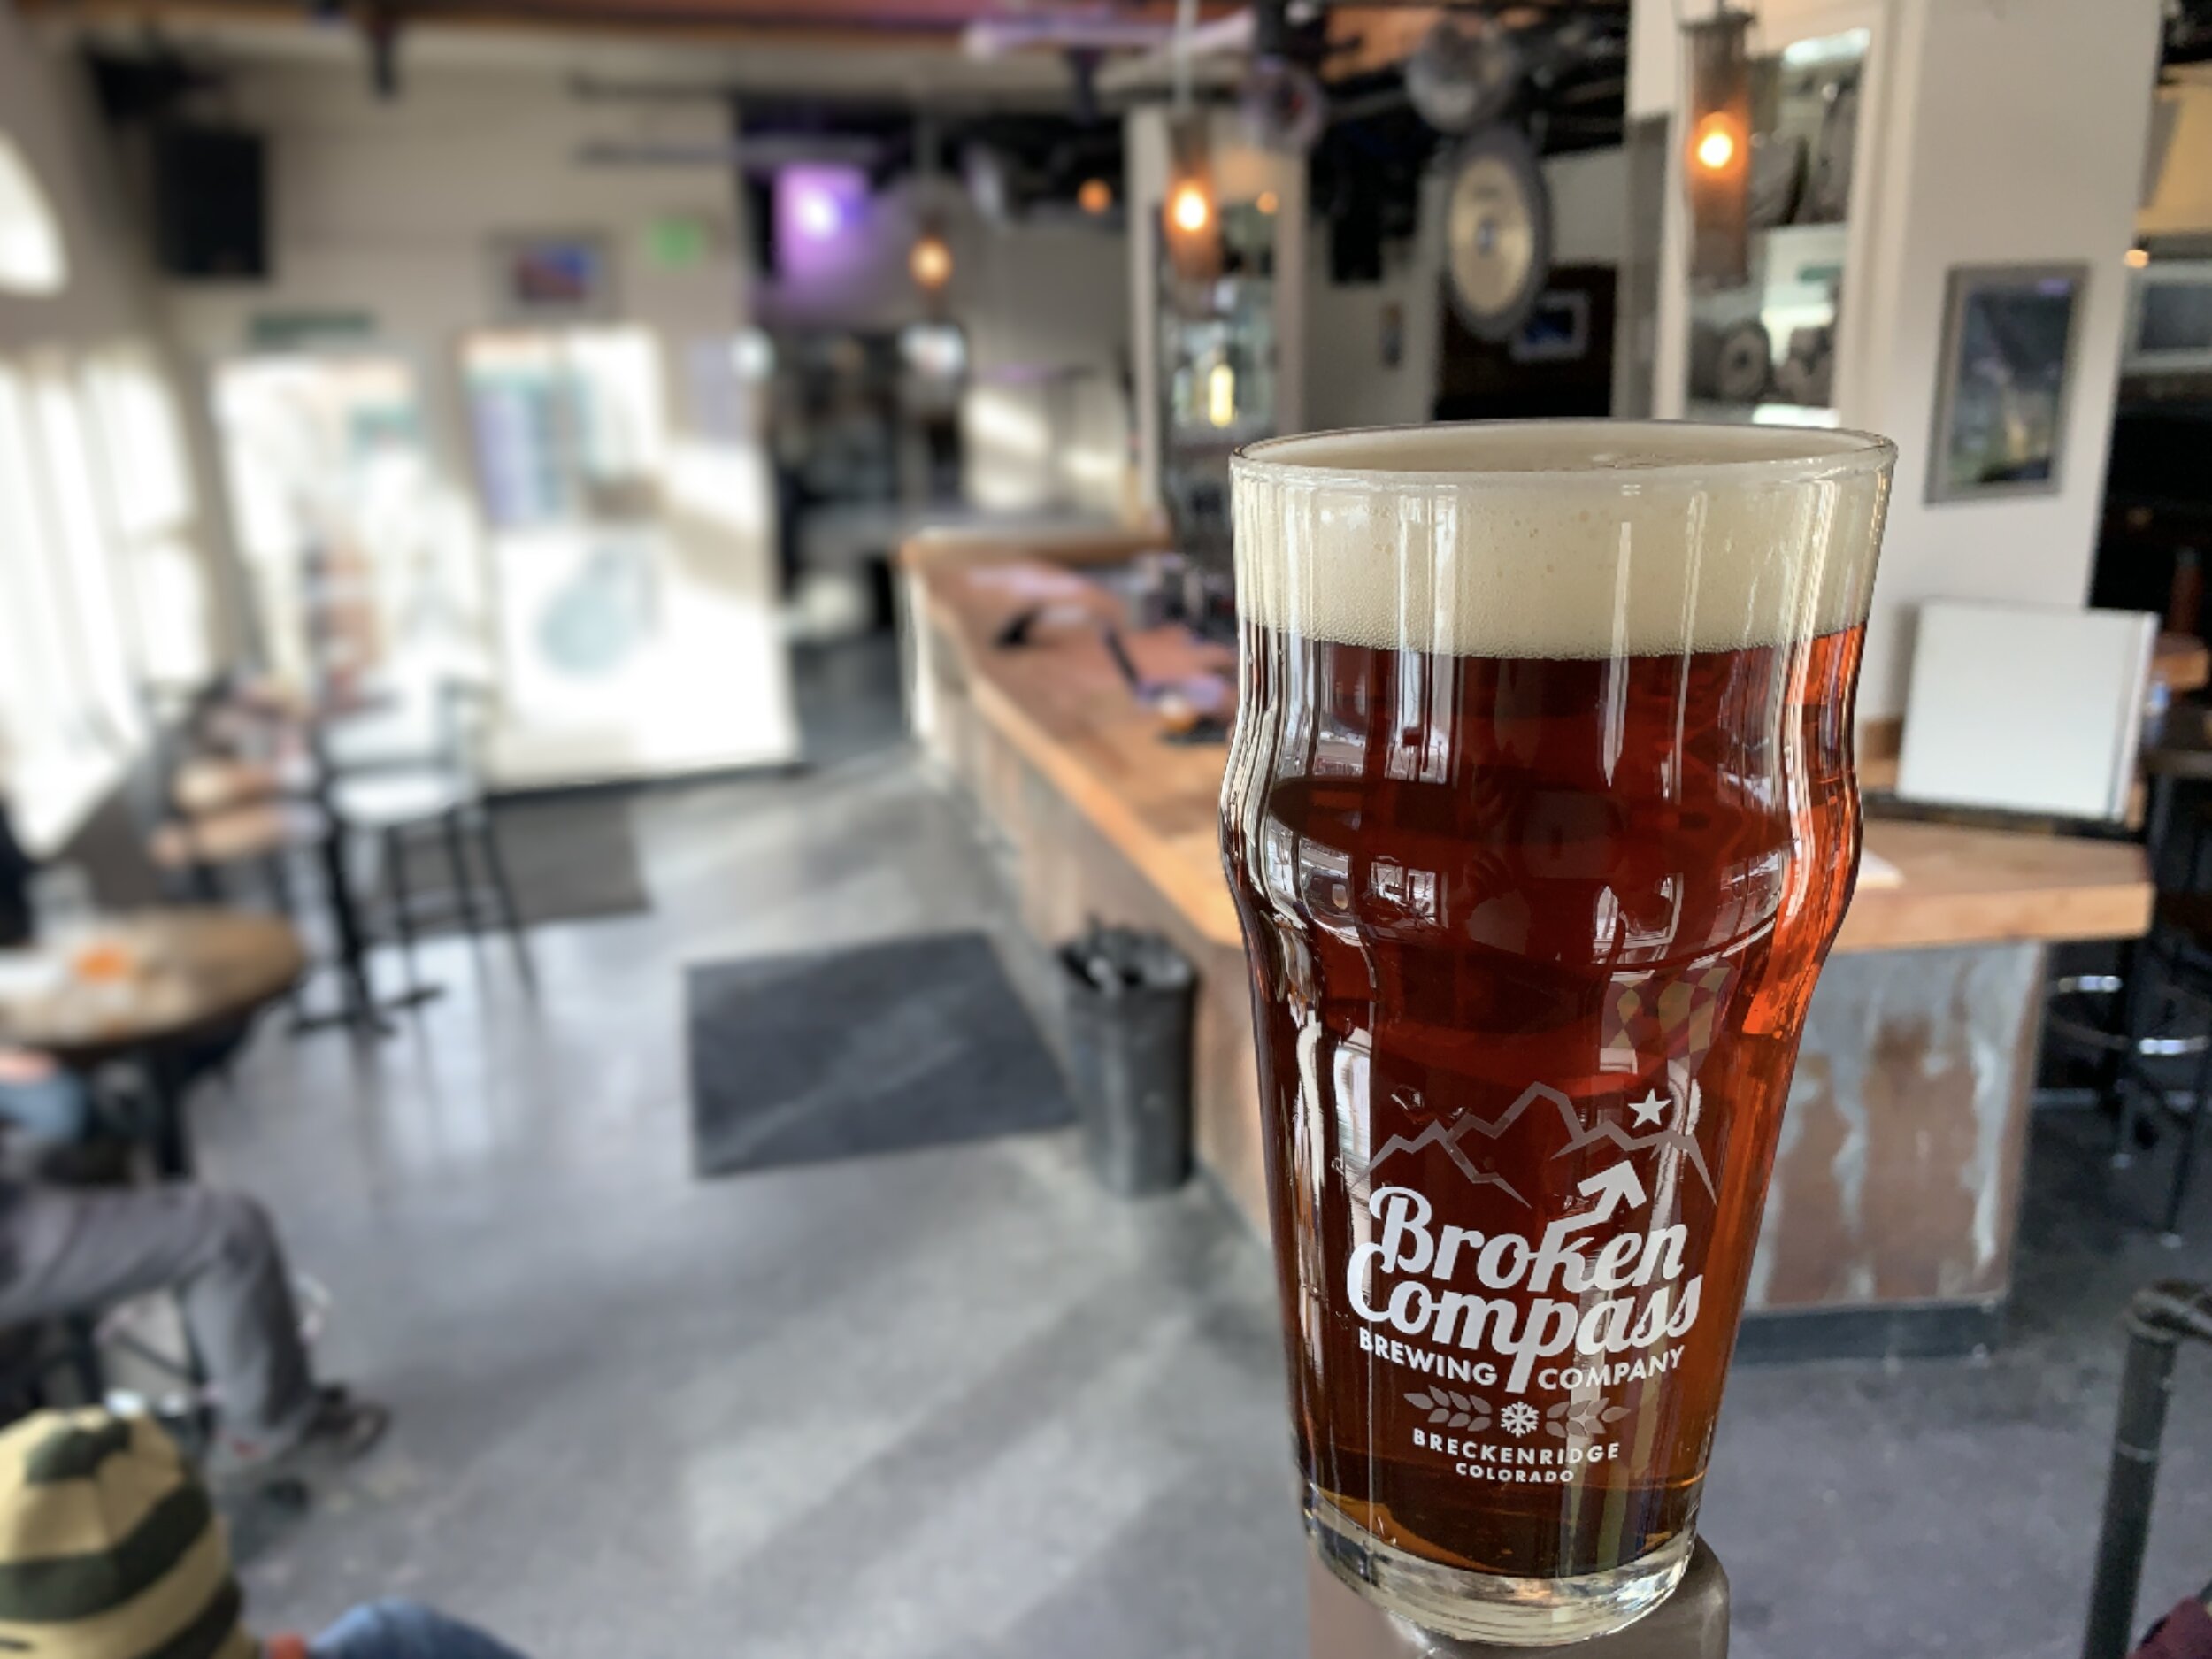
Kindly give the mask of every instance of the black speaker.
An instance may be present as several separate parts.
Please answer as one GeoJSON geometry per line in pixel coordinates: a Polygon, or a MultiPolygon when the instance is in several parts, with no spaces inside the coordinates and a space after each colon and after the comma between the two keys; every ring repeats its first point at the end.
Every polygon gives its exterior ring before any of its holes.
{"type": "Polygon", "coordinates": [[[1371,285],[1381,282],[1384,273],[1382,212],[1379,197],[1371,192],[1351,195],[1338,204],[1329,218],[1329,257],[1331,280],[1336,286],[1371,285]]]}
{"type": "Polygon", "coordinates": [[[152,196],[157,257],[164,273],[186,280],[259,280],[268,277],[265,144],[260,134],[230,127],[170,124],[155,128],[150,142],[152,196]]]}
{"type": "Polygon", "coordinates": [[[743,213],[752,258],[752,274],[762,283],[773,284],[779,280],[779,253],[773,179],[747,176],[743,181],[743,213]]]}

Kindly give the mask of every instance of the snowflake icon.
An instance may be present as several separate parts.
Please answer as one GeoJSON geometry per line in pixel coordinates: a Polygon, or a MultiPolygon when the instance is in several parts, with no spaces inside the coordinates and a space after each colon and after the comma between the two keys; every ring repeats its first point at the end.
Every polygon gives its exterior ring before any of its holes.
{"type": "Polygon", "coordinates": [[[1510,1433],[1517,1437],[1523,1437],[1532,1432],[1538,1425],[1539,1419],[1534,1409],[1525,1402],[1517,1402],[1504,1409],[1500,1419],[1503,1427],[1510,1433]]]}

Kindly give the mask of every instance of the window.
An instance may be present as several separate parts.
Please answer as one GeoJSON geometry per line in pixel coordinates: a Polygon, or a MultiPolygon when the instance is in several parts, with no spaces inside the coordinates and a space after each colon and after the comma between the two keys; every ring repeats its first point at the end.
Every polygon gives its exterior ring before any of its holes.
{"type": "Polygon", "coordinates": [[[96,442],[100,490],[118,557],[118,572],[126,594],[136,670],[141,680],[160,687],[199,684],[212,672],[210,597],[204,570],[192,541],[195,504],[177,411],[151,351],[126,343],[96,353],[83,376],[96,442]]]}
{"type": "Polygon", "coordinates": [[[204,579],[191,543],[192,495],[172,404],[149,353],[127,345],[99,352],[82,366],[56,352],[0,366],[0,776],[6,779],[16,826],[35,852],[51,851],[117,780],[148,735],[141,687],[150,680],[196,680],[209,669],[204,579]]]}
{"type": "Polygon", "coordinates": [[[0,680],[0,757],[9,786],[11,814],[19,833],[35,853],[51,852],[119,772],[127,754],[127,729],[119,729],[104,706],[103,670],[82,645],[84,625],[73,572],[85,526],[65,503],[72,494],[49,461],[51,441],[66,420],[32,374],[0,365],[0,653],[6,671],[0,680]]]}
{"type": "Polygon", "coordinates": [[[128,633],[129,619],[119,591],[111,542],[103,525],[103,502],[81,394],[67,366],[55,360],[33,370],[29,378],[35,443],[42,452],[44,528],[71,624],[67,641],[82,664],[78,692],[84,710],[109,749],[127,751],[142,733],[142,722],[134,680],[128,633]]]}
{"type": "Polygon", "coordinates": [[[61,290],[67,281],[67,259],[58,225],[48,200],[20,152],[4,135],[0,135],[0,289],[45,295],[61,290]]]}
{"type": "Polygon", "coordinates": [[[74,716],[67,689],[73,674],[63,647],[67,625],[50,580],[50,562],[35,555],[44,535],[35,502],[35,470],[27,404],[21,377],[0,364],[0,757],[11,775],[26,767],[35,771],[44,750],[72,746],[91,733],[73,729],[74,716]]]}

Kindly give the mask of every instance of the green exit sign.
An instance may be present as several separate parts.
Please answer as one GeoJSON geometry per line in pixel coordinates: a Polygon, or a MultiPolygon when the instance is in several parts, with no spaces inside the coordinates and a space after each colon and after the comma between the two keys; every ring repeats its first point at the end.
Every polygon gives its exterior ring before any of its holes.
{"type": "Polygon", "coordinates": [[[671,215],[650,221],[645,232],[645,255],[649,265],[664,271],[680,271],[696,267],[706,260],[710,241],[708,227],[701,219],[686,215],[671,215]]]}
{"type": "Polygon", "coordinates": [[[301,310],[263,311],[251,317],[247,330],[250,347],[256,351],[281,352],[327,346],[359,344],[375,339],[378,328],[373,314],[363,310],[301,310]]]}

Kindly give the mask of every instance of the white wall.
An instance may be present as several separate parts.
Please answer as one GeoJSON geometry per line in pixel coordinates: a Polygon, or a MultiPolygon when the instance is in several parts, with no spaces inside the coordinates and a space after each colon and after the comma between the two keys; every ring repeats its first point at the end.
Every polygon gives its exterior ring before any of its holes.
{"type": "MultiPolygon", "coordinates": [[[[1386,250],[1383,280],[1378,284],[1338,286],[1328,280],[1328,227],[1317,220],[1309,241],[1306,417],[1314,429],[1417,423],[1431,419],[1439,378],[1443,305],[1443,213],[1448,180],[1441,158],[1422,180],[1417,234],[1409,244],[1386,250]],[[1380,349],[1386,309],[1399,306],[1404,323],[1404,349],[1397,366],[1385,365],[1380,349]]],[[[1618,265],[1625,242],[1627,171],[1624,150],[1609,148],[1550,157],[1542,164],[1554,219],[1554,262],[1618,265]]]]}
{"type": "MultiPolygon", "coordinates": [[[[1771,0],[1760,9],[1758,41],[1766,48],[1865,21],[1875,34],[1854,211],[1853,262],[1839,339],[1839,411],[1845,424],[1879,430],[1897,441],[1901,454],[1869,634],[1860,703],[1863,719],[1902,713],[1916,606],[1937,596],[2080,605],[2088,589],[2113,412],[2126,286],[2121,257],[2131,240],[2158,49],[2159,0],[1771,0]],[[1926,504],[1947,272],[1959,265],[2078,262],[2092,271],[2078,326],[2061,490],[2006,501],[1926,504]]],[[[1671,0],[1634,0],[1631,104],[1643,113],[1663,106],[1677,72],[1671,0]]],[[[1679,409],[1683,310],[1679,280],[1663,284],[1659,409],[1679,409]]],[[[1679,198],[1669,201],[1670,236],[1681,247],[1679,198]]]]}
{"type": "Polygon", "coordinates": [[[419,351],[434,375],[450,372],[452,348],[465,333],[502,321],[492,283],[491,239],[512,232],[596,232],[610,237],[617,253],[619,311],[672,335],[726,334],[744,321],[744,272],[729,175],[715,166],[586,166],[578,153],[591,140],[710,146],[727,139],[720,108],[696,101],[655,107],[577,102],[555,72],[424,69],[409,73],[401,101],[384,104],[369,95],[358,65],[304,61],[251,65],[236,72],[227,108],[270,137],[273,280],[266,284],[170,284],[167,311],[181,340],[211,361],[242,349],[257,314],[300,310],[362,311],[375,318],[379,339],[419,351]],[[698,221],[709,232],[710,257],[688,271],[657,271],[641,255],[647,226],[673,213],[698,221]]]}
{"type": "Polygon", "coordinates": [[[2146,202],[2136,223],[2139,236],[2212,236],[2212,63],[2181,67],[2170,84],[2159,88],[2156,99],[2171,130],[2163,151],[2147,179],[2146,202]]]}
{"type": "Polygon", "coordinates": [[[1554,263],[1619,265],[1626,253],[1628,168],[1625,150],[1618,147],[1575,152],[1547,158],[1542,166],[1553,208],[1554,263]]]}
{"type": "Polygon", "coordinates": [[[1436,393],[1442,331],[1443,209],[1447,180],[1433,169],[1422,179],[1416,235],[1404,244],[1386,244],[1383,276],[1379,283],[1340,285],[1329,280],[1330,230],[1325,219],[1315,219],[1309,239],[1306,409],[1310,425],[1317,430],[1420,423],[1431,419],[1436,393]],[[1385,364],[1381,349],[1386,312],[1394,305],[1403,320],[1402,353],[1396,366],[1385,364]]]}
{"type": "Polygon", "coordinates": [[[2006,5],[1915,0],[1901,8],[1892,128],[1878,188],[1901,203],[1876,255],[1878,286],[1863,291],[1886,326],[1870,344],[1867,422],[1896,439],[1901,449],[1863,678],[1863,716],[1902,713],[1914,607],[1928,597],[1973,597],[2072,605],[2085,602],[2093,560],[2114,411],[2126,294],[2123,254],[2131,243],[2157,55],[2159,0],[2008,0],[2006,5]],[[1926,503],[1947,271],[1955,265],[2011,261],[2085,262],[2092,273],[2081,306],[2060,493],[2001,502],[1926,503]]]}
{"type": "Polygon", "coordinates": [[[30,296],[0,291],[0,354],[45,345],[93,345],[143,330],[146,319],[136,240],[127,225],[75,66],[67,55],[50,52],[13,8],[0,8],[0,126],[27,161],[60,221],[70,265],[69,285],[56,296],[30,296]]]}
{"type": "Polygon", "coordinates": [[[968,327],[974,378],[964,408],[969,488],[980,505],[1001,509],[1047,506],[1056,496],[1093,511],[1120,514],[1133,488],[1129,342],[1128,263],[1125,233],[1069,224],[1012,228],[967,238],[968,253],[959,252],[949,305],[968,327]],[[1057,392],[1035,382],[1038,373],[1074,372],[1057,392]]]}

